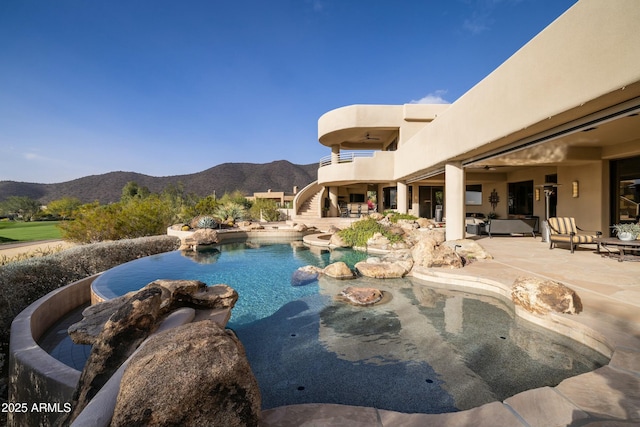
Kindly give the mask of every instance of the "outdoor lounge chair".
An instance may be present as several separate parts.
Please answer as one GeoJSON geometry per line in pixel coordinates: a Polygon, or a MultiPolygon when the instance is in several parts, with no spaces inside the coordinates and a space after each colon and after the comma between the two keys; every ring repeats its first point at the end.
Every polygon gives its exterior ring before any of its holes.
{"type": "Polygon", "coordinates": [[[595,231],[594,234],[578,234],[578,231],[585,231],[576,226],[574,217],[553,217],[548,219],[549,235],[550,249],[553,249],[554,245],[558,243],[570,243],[571,253],[574,252],[575,247],[581,244],[591,244],[598,243],[594,240],[602,235],[602,231],[595,231]]]}

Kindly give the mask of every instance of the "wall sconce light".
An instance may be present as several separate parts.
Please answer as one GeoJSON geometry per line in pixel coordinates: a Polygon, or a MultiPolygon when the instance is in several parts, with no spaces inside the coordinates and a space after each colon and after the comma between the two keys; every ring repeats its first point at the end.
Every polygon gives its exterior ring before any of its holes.
{"type": "Polygon", "coordinates": [[[535,200],[538,201],[540,200],[540,190],[539,188],[535,188],[535,200]]]}
{"type": "Polygon", "coordinates": [[[574,198],[578,198],[579,196],[579,182],[577,181],[573,181],[572,184],[572,197],[574,198]]]}

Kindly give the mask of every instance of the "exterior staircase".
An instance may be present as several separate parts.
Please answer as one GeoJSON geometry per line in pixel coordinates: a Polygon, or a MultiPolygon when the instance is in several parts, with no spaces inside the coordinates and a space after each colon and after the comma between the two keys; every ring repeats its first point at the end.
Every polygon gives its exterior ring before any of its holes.
{"type": "Polygon", "coordinates": [[[323,217],[322,211],[323,203],[323,196],[326,188],[314,182],[310,184],[298,193],[294,201],[294,214],[292,219],[287,223],[301,223],[311,227],[315,227],[322,231],[328,230],[332,225],[342,229],[347,227],[357,219],[351,218],[323,217]]]}
{"type": "Polygon", "coordinates": [[[322,198],[324,191],[324,187],[317,186],[321,188],[315,194],[303,202],[297,212],[297,217],[307,219],[314,219],[321,218],[322,216],[321,208],[322,204],[322,198]]]}

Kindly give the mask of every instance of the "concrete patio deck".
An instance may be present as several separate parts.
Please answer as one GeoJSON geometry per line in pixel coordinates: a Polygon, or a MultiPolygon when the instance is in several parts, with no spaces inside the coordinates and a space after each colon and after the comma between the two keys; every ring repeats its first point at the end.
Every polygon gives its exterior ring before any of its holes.
{"type": "Polygon", "coordinates": [[[640,425],[640,262],[619,262],[614,258],[604,258],[595,252],[595,246],[582,246],[572,255],[568,249],[556,248],[552,250],[538,237],[502,237],[468,236],[478,242],[493,256],[492,260],[476,261],[459,270],[436,270],[422,271],[425,275],[443,279],[452,278],[465,278],[472,281],[482,278],[510,287],[517,276],[528,275],[539,276],[564,283],[576,291],[582,300],[584,311],[578,315],[560,315],[576,325],[593,329],[597,335],[603,336],[614,351],[610,364],[595,371],[564,380],[556,387],[546,387],[527,391],[500,402],[496,402],[466,411],[447,414],[405,414],[371,408],[336,405],[311,404],[282,407],[264,411],[262,426],[395,426],[542,426],[623,426],[640,425]]]}

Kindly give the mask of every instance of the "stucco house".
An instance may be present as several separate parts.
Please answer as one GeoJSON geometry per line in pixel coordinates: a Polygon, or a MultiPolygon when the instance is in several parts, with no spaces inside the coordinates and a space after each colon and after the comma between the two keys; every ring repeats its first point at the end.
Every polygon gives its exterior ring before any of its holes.
{"type": "Polygon", "coordinates": [[[486,215],[493,212],[501,218],[535,216],[543,220],[546,214],[545,190],[549,190],[549,216],[572,216],[583,229],[601,230],[607,235],[611,224],[636,219],[640,213],[640,49],[640,0],[580,0],[485,78],[450,105],[350,105],[327,112],[318,121],[318,141],[330,149],[330,154],[320,162],[317,181],[299,192],[294,202],[295,216],[344,217],[344,208],[374,199],[379,211],[390,209],[430,218],[436,217],[441,206],[446,223],[447,240],[465,237],[465,217],[471,213],[486,215]]]}

